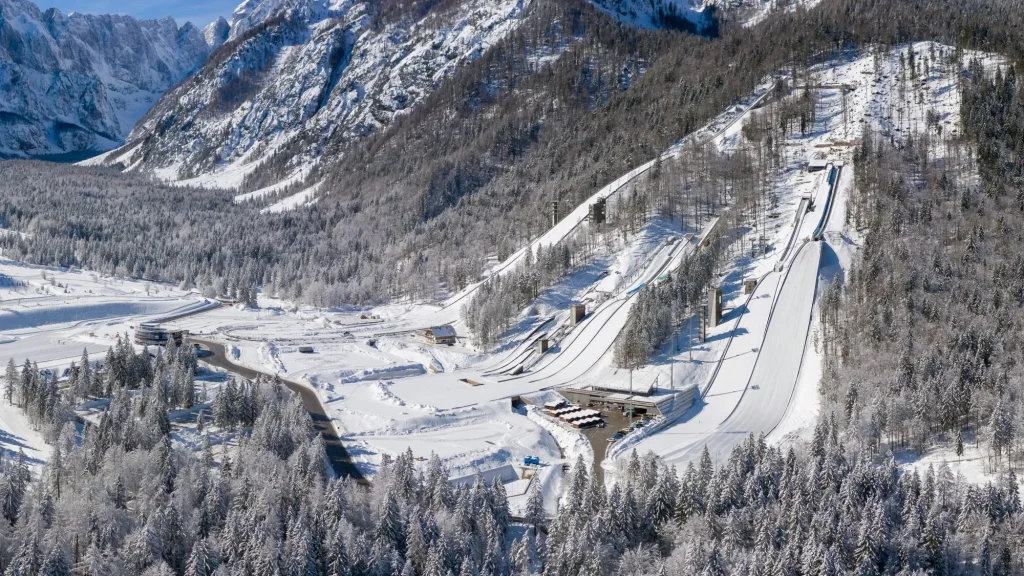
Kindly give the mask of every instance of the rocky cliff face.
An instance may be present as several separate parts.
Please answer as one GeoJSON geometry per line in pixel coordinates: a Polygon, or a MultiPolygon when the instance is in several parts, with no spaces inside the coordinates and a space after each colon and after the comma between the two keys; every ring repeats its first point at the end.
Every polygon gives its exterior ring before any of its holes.
{"type": "Polygon", "coordinates": [[[246,175],[274,166],[271,180],[283,181],[303,178],[344,142],[387,126],[433,92],[455,69],[472,61],[496,41],[515,30],[523,14],[525,0],[463,0],[396,8],[397,18],[383,18],[381,4],[347,0],[247,0],[235,10],[225,44],[217,49],[200,71],[165,96],[138,125],[122,150],[108,157],[107,162],[119,162],[127,168],[150,171],[167,179],[230,187],[241,186],[246,175]]]}
{"type": "Polygon", "coordinates": [[[218,48],[228,40],[231,29],[229,22],[221,16],[217,20],[207,26],[203,32],[204,39],[212,51],[218,48]]]}
{"type": "Polygon", "coordinates": [[[201,66],[208,56],[210,49],[201,31],[189,24],[179,28],[172,19],[143,21],[123,16],[66,15],[55,9],[40,11],[30,0],[0,0],[0,157],[75,157],[116,147],[124,140],[136,123],[164,92],[184,79],[201,66]]]}

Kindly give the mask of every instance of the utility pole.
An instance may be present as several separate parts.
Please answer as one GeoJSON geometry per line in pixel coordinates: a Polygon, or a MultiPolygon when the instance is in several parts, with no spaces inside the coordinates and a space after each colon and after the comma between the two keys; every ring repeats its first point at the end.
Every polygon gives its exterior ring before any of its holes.
{"type": "Polygon", "coordinates": [[[688,318],[688,350],[689,360],[692,364],[693,359],[692,358],[692,318],[688,318]]]}
{"type": "Polygon", "coordinates": [[[630,427],[633,428],[633,368],[630,368],[630,427]]]}

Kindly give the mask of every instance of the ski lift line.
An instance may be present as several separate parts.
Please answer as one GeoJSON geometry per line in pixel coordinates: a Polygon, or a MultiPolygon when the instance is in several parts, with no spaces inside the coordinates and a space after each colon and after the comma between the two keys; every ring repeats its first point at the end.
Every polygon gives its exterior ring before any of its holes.
{"type": "Polygon", "coordinates": [[[747,115],[750,111],[754,109],[773,92],[778,83],[774,82],[764,93],[753,101],[744,111],[731,121],[723,128],[716,133],[710,140],[714,141],[721,137],[741,119],[747,115]]]}

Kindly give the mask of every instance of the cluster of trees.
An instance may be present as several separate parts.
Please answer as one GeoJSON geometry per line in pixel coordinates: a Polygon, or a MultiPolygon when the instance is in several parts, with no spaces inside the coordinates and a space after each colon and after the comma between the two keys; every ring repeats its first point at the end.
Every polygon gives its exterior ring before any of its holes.
{"type": "Polygon", "coordinates": [[[541,290],[554,284],[571,270],[582,264],[583,259],[578,255],[575,244],[570,240],[546,248],[538,246],[536,253],[529,247],[522,261],[518,263],[513,271],[505,274],[496,274],[481,285],[460,311],[462,318],[480,346],[487,347],[498,337],[512,327],[514,321],[533,300],[537,298],[541,290]]]}
{"type": "MultiPolygon", "coordinates": [[[[69,420],[54,438],[52,454],[35,479],[29,472],[22,455],[15,461],[0,456],[0,504],[6,521],[1,522],[0,568],[5,574],[44,575],[97,574],[166,574],[211,575],[220,563],[225,575],[246,566],[250,573],[320,573],[306,566],[313,541],[309,531],[312,523],[335,539],[343,526],[332,515],[346,505],[344,492],[353,488],[329,482],[323,440],[316,434],[298,399],[270,380],[244,383],[244,387],[258,390],[254,423],[238,437],[233,461],[224,450],[219,463],[214,459],[207,430],[202,454],[195,454],[173,443],[164,393],[154,380],[130,395],[127,387],[115,387],[109,406],[95,425],[85,423],[82,432],[69,420]],[[274,570],[253,567],[257,557],[272,562],[274,570]],[[296,562],[304,569],[294,571],[296,562]]],[[[344,550],[334,539],[316,542],[316,549],[333,555],[335,568],[347,563],[344,550]]],[[[71,386],[58,389],[57,396],[73,394],[71,386]]]]}
{"type": "Polygon", "coordinates": [[[613,353],[615,362],[619,367],[635,369],[644,366],[659,349],[668,341],[688,315],[698,311],[702,303],[702,298],[708,288],[717,278],[717,268],[724,251],[724,239],[717,234],[691,258],[684,261],[679,268],[671,272],[667,281],[647,286],[639,292],[626,324],[615,341],[613,353]]]}
{"type": "Polygon", "coordinates": [[[23,368],[19,371],[12,357],[5,371],[4,397],[8,403],[13,405],[15,400],[29,418],[32,425],[40,428],[55,429],[59,430],[64,423],[73,420],[72,407],[64,401],[59,389],[58,378],[49,371],[41,371],[36,364],[26,360],[23,368]]]}
{"type": "Polygon", "coordinates": [[[154,358],[147,351],[141,354],[136,353],[132,345],[118,337],[117,343],[109,349],[102,364],[90,361],[88,351],[84,350],[79,364],[74,362],[61,375],[49,370],[40,370],[36,364],[27,359],[20,370],[12,357],[6,368],[4,382],[4,399],[8,404],[20,407],[29,418],[31,424],[42,431],[44,438],[55,440],[66,425],[75,421],[74,409],[78,402],[88,399],[115,398],[127,398],[128,391],[142,390],[147,393],[140,395],[140,417],[148,413],[159,420],[156,426],[162,430],[169,430],[169,422],[165,422],[167,409],[189,409],[198,403],[205,402],[205,390],[197,394],[194,377],[196,366],[195,358],[190,349],[176,347],[172,341],[165,352],[160,348],[154,358]],[[146,405],[159,406],[158,410],[146,410],[146,405]]]}
{"type": "MultiPolygon", "coordinates": [[[[253,426],[260,412],[259,407],[263,402],[259,387],[243,383],[240,386],[236,379],[230,377],[214,399],[212,409],[212,418],[215,425],[224,429],[234,429],[240,426],[248,428],[253,426]]],[[[275,394],[280,394],[281,382],[278,378],[274,378],[275,394]]]]}
{"type": "Polygon", "coordinates": [[[6,451],[0,453],[0,505],[0,511],[7,522],[12,524],[16,522],[22,504],[30,487],[32,475],[27,463],[24,453],[20,451],[15,458],[11,458],[6,451]]]}
{"type": "Polygon", "coordinates": [[[968,65],[961,81],[963,137],[938,142],[921,133],[899,140],[869,134],[859,146],[854,164],[856,188],[847,218],[865,234],[864,245],[839,295],[831,292],[823,300],[821,343],[826,354],[822,391],[858,438],[875,450],[912,448],[919,451],[937,441],[946,443],[962,455],[965,441],[986,439],[995,466],[1005,457],[1011,465],[1021,463],[1019,432],[1022,422],[1020,383],[1024,377],[1019,359],[1019,343],[1024,325],[1024,264],[1018,248],[1024,223],[1021,201],[1019,152],[1024,99],[1012,68],[1006,71],[984,70],[977,61],[968,65]]]}
{"type": "Polygon", "coordinates": [[[537,299],[542,291],[555,285],[568,274],[592,263],[598,254],[605,254],[618,247],[650,220],[659,215],[659,210],[652,209],[650,189],[645,186],[646,179],[641,178],[606,200],[606,222],[598,224],[587,221],[568,234],[563,240],[549,247],[538,246],[536,251],[528,250],[511,272],[493,276],[481,284],[461,310],[463,320],[482,346],[489,345],[510,328],[531,302],[537,299]]]}
{"type": "Polygon", "coordinates": [[[300,259],[297,237],[314,238],[316,223],[308,222],[308,227],[261,217],[256,209],[243,205],[235,206],[230,192],[174,188],[137,175],[122,174],[112,169],[88,169],[65,165],[15,161],[0,163],[0,191],[0,227],[23,231],[28,235],[5,234],[0,239],[6,256],[30,262],[61,267],[77,266],[105,274],[176,283],[186,287],[200,287],[207,295],[235,297],[244,302],[253,301],[259,285],[277,290],[270,268],[280,259],[300,259]]]}
{"type": "MultiPolygon", "coordinates": [[[[203,453],[197,454],[173,442],[166,406],[156,401],[155,386],[131,395],[119,388],[97,425],[86,424],[80,436],[74,424],[68,423],[54,441],[52,456],[33,480],[23,460],[0,459],[0,504],[6,521],[0,521],[0,568],[5,574],[68,575],[72,573],[210,576],[214,574],[390,575],[395,574],[518,574],[536,547],[514,539],[506,494],[500,481],[488,487],[481,479],[472,486],[452,486],[440,460],[435,456],[421,473],[411,452],[383,460],[372,488],[329,477],[323,439],[317,435],[298,398],[270,378],[242,382],[238,389],[250,390],[255,421],[240,422],[235,447],[214,459],[207,430],[203,453]]],[[[530,516],[535,525],[543,523],[543,508],[535,488],[530,516]]]]}
{"type": "Polygon", "coordinates": [[[55,440],[50,459],[33,480],[23,459],[0,458],[0,543],[0,570],[11,575],[128,574],[205,576],[235,574],[458,576],[566,575],[724,574],[974,574],[1008,576],[1021,570],[1016,543],[1023,539],[1019,485],[1011,469],[984,487],[957,481],[948,468],[901,474],[892,458],[879,459],[869,447],[847,449],[842,417],[822,417],[806,450],[780,449],[752,436],[717,466],[707,450],[681,473],[649,455],[624,461],[611,490],[591,476],[582,458],[570,470],[558,515],[545,517],[540,481],[532,485],[523,519],[513,520],[502,483],[453,486],[436,455],[420,470],[411,451],[384,459],[370,487],[329,477],[323,443],[297,398],[272,379],[242,382],[239,390],[252,390],[255,421],[239,428],[235,447],[215,459],[208,438],[200,455],[173,443],[166,408],[152,392],[131,395],[120,387],[97,425],[86,425],[82,434],[69,422],[55,440]]]}
{"type": "Polygon", "coordinates": [[[880,461],[871,451],[852,452],[842,443],[842,425],[835,416],[820,419],[807,451],[774,447],[753,436],[717,465],[707,450],[682,472],[666,467],[651,454],[641,457],[634,452],[619,471],[617,484],[609,491],[589,476],[581,462],[571,471],[559,516],[550,522],[539,563],[544,576],[677,574],[738,575],[811,574],[835,575],[932,574],[978,574],[1008,576],[1021,570],[1016,552],[1021,536],[1019,483],[1011,470],[1001,475],[997,482],[980,486],[957,480],[948,467],[901,473],[892,457],[880,461]]]}
{"type": "MultiPolygon", "coordinates": [[[[241,430],[249,435],[249,442],[285,458],[304,443],[305,427],[309,422],[309,414],[299,400],[284,404],[279,400],[290,396],[279,377],[270,378],[263,378],[253,381],[246,380],[238,381],[232,377],[222,386],[213,402],[212,411],[212,423],[223,431],[241,430]]],[[[309,462],[317,463],[315,455],[323,452],[323,439],[318,435],[310,446],[309,462]]]]}
{"type": "Polygon", "coordinates": [[[197,369],[197,360],[191,347],[185,346],[179,347],[172,338],[165,348],[157,347],[153,354],[149,348],[138,354],[126,333],[123,338],[119,335],[114,345],[109,348],[102,363],[94,367],[89,358],[88,352],[84,350],[79,364],[72,363],[68,371],[67,388],[70,402],[83,399],[112,397],[117,390],[154,389],[158,399],[172,409],[191,409],[195,404],[205,402],[205,391],[197,394],[194,375],[197,369]]]}

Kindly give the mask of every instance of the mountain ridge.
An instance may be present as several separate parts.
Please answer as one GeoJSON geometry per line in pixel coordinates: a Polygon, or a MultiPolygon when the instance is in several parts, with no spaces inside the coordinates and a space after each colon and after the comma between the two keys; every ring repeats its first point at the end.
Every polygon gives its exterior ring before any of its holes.
{"type": "Polygon", "coordinates": [[[205,61],[210,51],[201,31],[189,22],[180,27],[169,17],[157,20],[139,20],[128,16],[110,15],[67,14],[52,8],[44,11],[28,0],[0,0],[0,153],[0,157],[50,157],[64,155],[81,155],[108,150],[120,145],[138,120],[166,90],[183,80],[205,61]]]}
{"type": "Polygon", "coordinates": [[[164,179],[239,189],[245,177],[279,153],[290,157],[280,181],[318,165],[332,143],[359,137],[386,126],[411,109],[463,64],[476,59],[485,49],[517,28],[528,0],[468,0],[457,5],[427,9],[425,14],[389,22],[378,14],[385,9],[365,2],[316,0],[248,0],[235,9],[228,39],[199,71],[169,92],[138,124],[122,150],[107,159],[126,168],[149,171],[164,179]]]}

